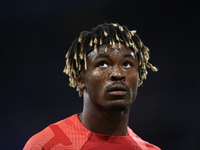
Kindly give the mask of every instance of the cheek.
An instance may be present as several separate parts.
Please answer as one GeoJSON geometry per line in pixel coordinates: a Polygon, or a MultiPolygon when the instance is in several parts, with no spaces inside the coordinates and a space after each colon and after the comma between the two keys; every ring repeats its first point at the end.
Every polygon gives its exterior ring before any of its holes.
{"type": "Polygon", "coordinates": [[[107,69],[104,68],[100,69],[102,68],[98,68],[94,69],[92,72],[91,70],[91,75],[92,77],[101,79],[102,78],[107,77],[107,75],[108,75],[110,71],[108,67],[107,69]]]}
{"type": "Polygon", "coordinates": [[[128,77],[127,81],[131,88],[132,89],[134,89],[138,87],[139,78],[139,74],[137,73],[132,73],[130,76],[130,74],[126,77],[128,77]]]}
{"type": "Polygon", "coordinates": [[[103,95],[104,91],[103,91],[105,83],[106,83],[107,72],[101,72],[97,70],[92,70],[94,71],[88,72],[87,78],[87,82],[86,89],[88,93],[90,98],[94,100],[99,101],[98,99],[100,98],[101,99],[103,95]]]}
{"type": "Polygon", "coordinates": [[[130,78],[129,79],[127,82],[128,82],[130,89],[131,99],[133,99],[134,100],[137,94],[138,87],[139,75],[138,73],[134,73],[136,74],[132,74],[132,76],[129,75],[130,78]]]}
{"type": "Polygon", "coordinates": [[[100,91],[102,86],[103,88],[103,85],[105,82],[107,78],[107,73],[109,72],[105,71],[99,71],[99,69],[94,70],[96,69],[92,70],[94,71],[90,71],[87,77],[88,79],[88,83],[87,81],[88,85],[89,83],[88,88],[92,88],[98,90],[100,89],[100,91]]]}
{"type": "Polygon", "coordinates": [[[105,72],[101,72],[96,70],[97,71],[94,71],[91,73],[92,77],[97,78],[101,77],[105,77],[107,74],[107,72],[103,71],[105,72]]]}

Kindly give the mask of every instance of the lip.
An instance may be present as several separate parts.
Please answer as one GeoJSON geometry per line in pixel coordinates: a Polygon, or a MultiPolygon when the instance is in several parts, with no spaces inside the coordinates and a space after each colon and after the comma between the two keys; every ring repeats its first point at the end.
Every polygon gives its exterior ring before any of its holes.
{"type": "Polygon", "coordinates": [[[114,85],[108,89],[108,93],[111,95],[120,96],[126,95],[128,92],[128,91],[127,87],[121,84],[116,84],[114,85]]]}

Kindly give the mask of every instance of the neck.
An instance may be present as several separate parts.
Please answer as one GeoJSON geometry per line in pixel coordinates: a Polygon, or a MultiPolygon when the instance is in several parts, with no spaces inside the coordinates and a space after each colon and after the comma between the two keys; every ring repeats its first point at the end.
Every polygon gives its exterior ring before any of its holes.
{"type": "Polygon", "coordinates": [[[102,134],[120,136],[128,136],[127,129],[129,117],[130,107],[126,110],[124,111],[120,111],[108,110],[96,107],[93,103],[90,102],[90,100],[84,100],[83,112],[82,113],[79,117],[80,120],[85,127],[92,132],[102,134]]]}

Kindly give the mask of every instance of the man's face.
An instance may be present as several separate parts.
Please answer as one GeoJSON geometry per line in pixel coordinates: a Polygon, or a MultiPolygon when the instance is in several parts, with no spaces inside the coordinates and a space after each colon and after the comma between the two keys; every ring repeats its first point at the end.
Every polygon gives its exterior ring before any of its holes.
{"type": "Polygon", "coordinates": [[[118,46],[117,42],[114,49],[111,45],[107,50],[107,52],[105,52],[106,45],[100,46],[96,53],[94,50],[87,55],[87,70],[83,74],[85,89],[92,103],[99,108],[102,108],[110,110],[118,110],[122,111],[127,109],[132,103],[135,99],[137,94],[138,82],[139,75],[138,74],[138,59],[137,57],[130,48],[126,48],[123,44],[120,50],[118,46]]]}

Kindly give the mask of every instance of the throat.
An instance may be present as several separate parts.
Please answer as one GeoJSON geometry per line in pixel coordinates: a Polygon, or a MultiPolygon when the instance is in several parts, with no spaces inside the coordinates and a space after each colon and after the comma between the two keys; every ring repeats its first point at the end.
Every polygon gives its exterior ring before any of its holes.
{"type": "Polygon", "coordinates": [[[82,114],[79,115],[79,118],[82,123],[86,128],[92,132],[101,134],[119,136],[127,136],[128,134],[127,130],[129,115],[129,109],[125,110],[127,111],[113,111],[109,110],[105,111],[93,111],[93,113],[91,113],[91,110],[89,114],[87,111],[83,111],[82,114]]]}

